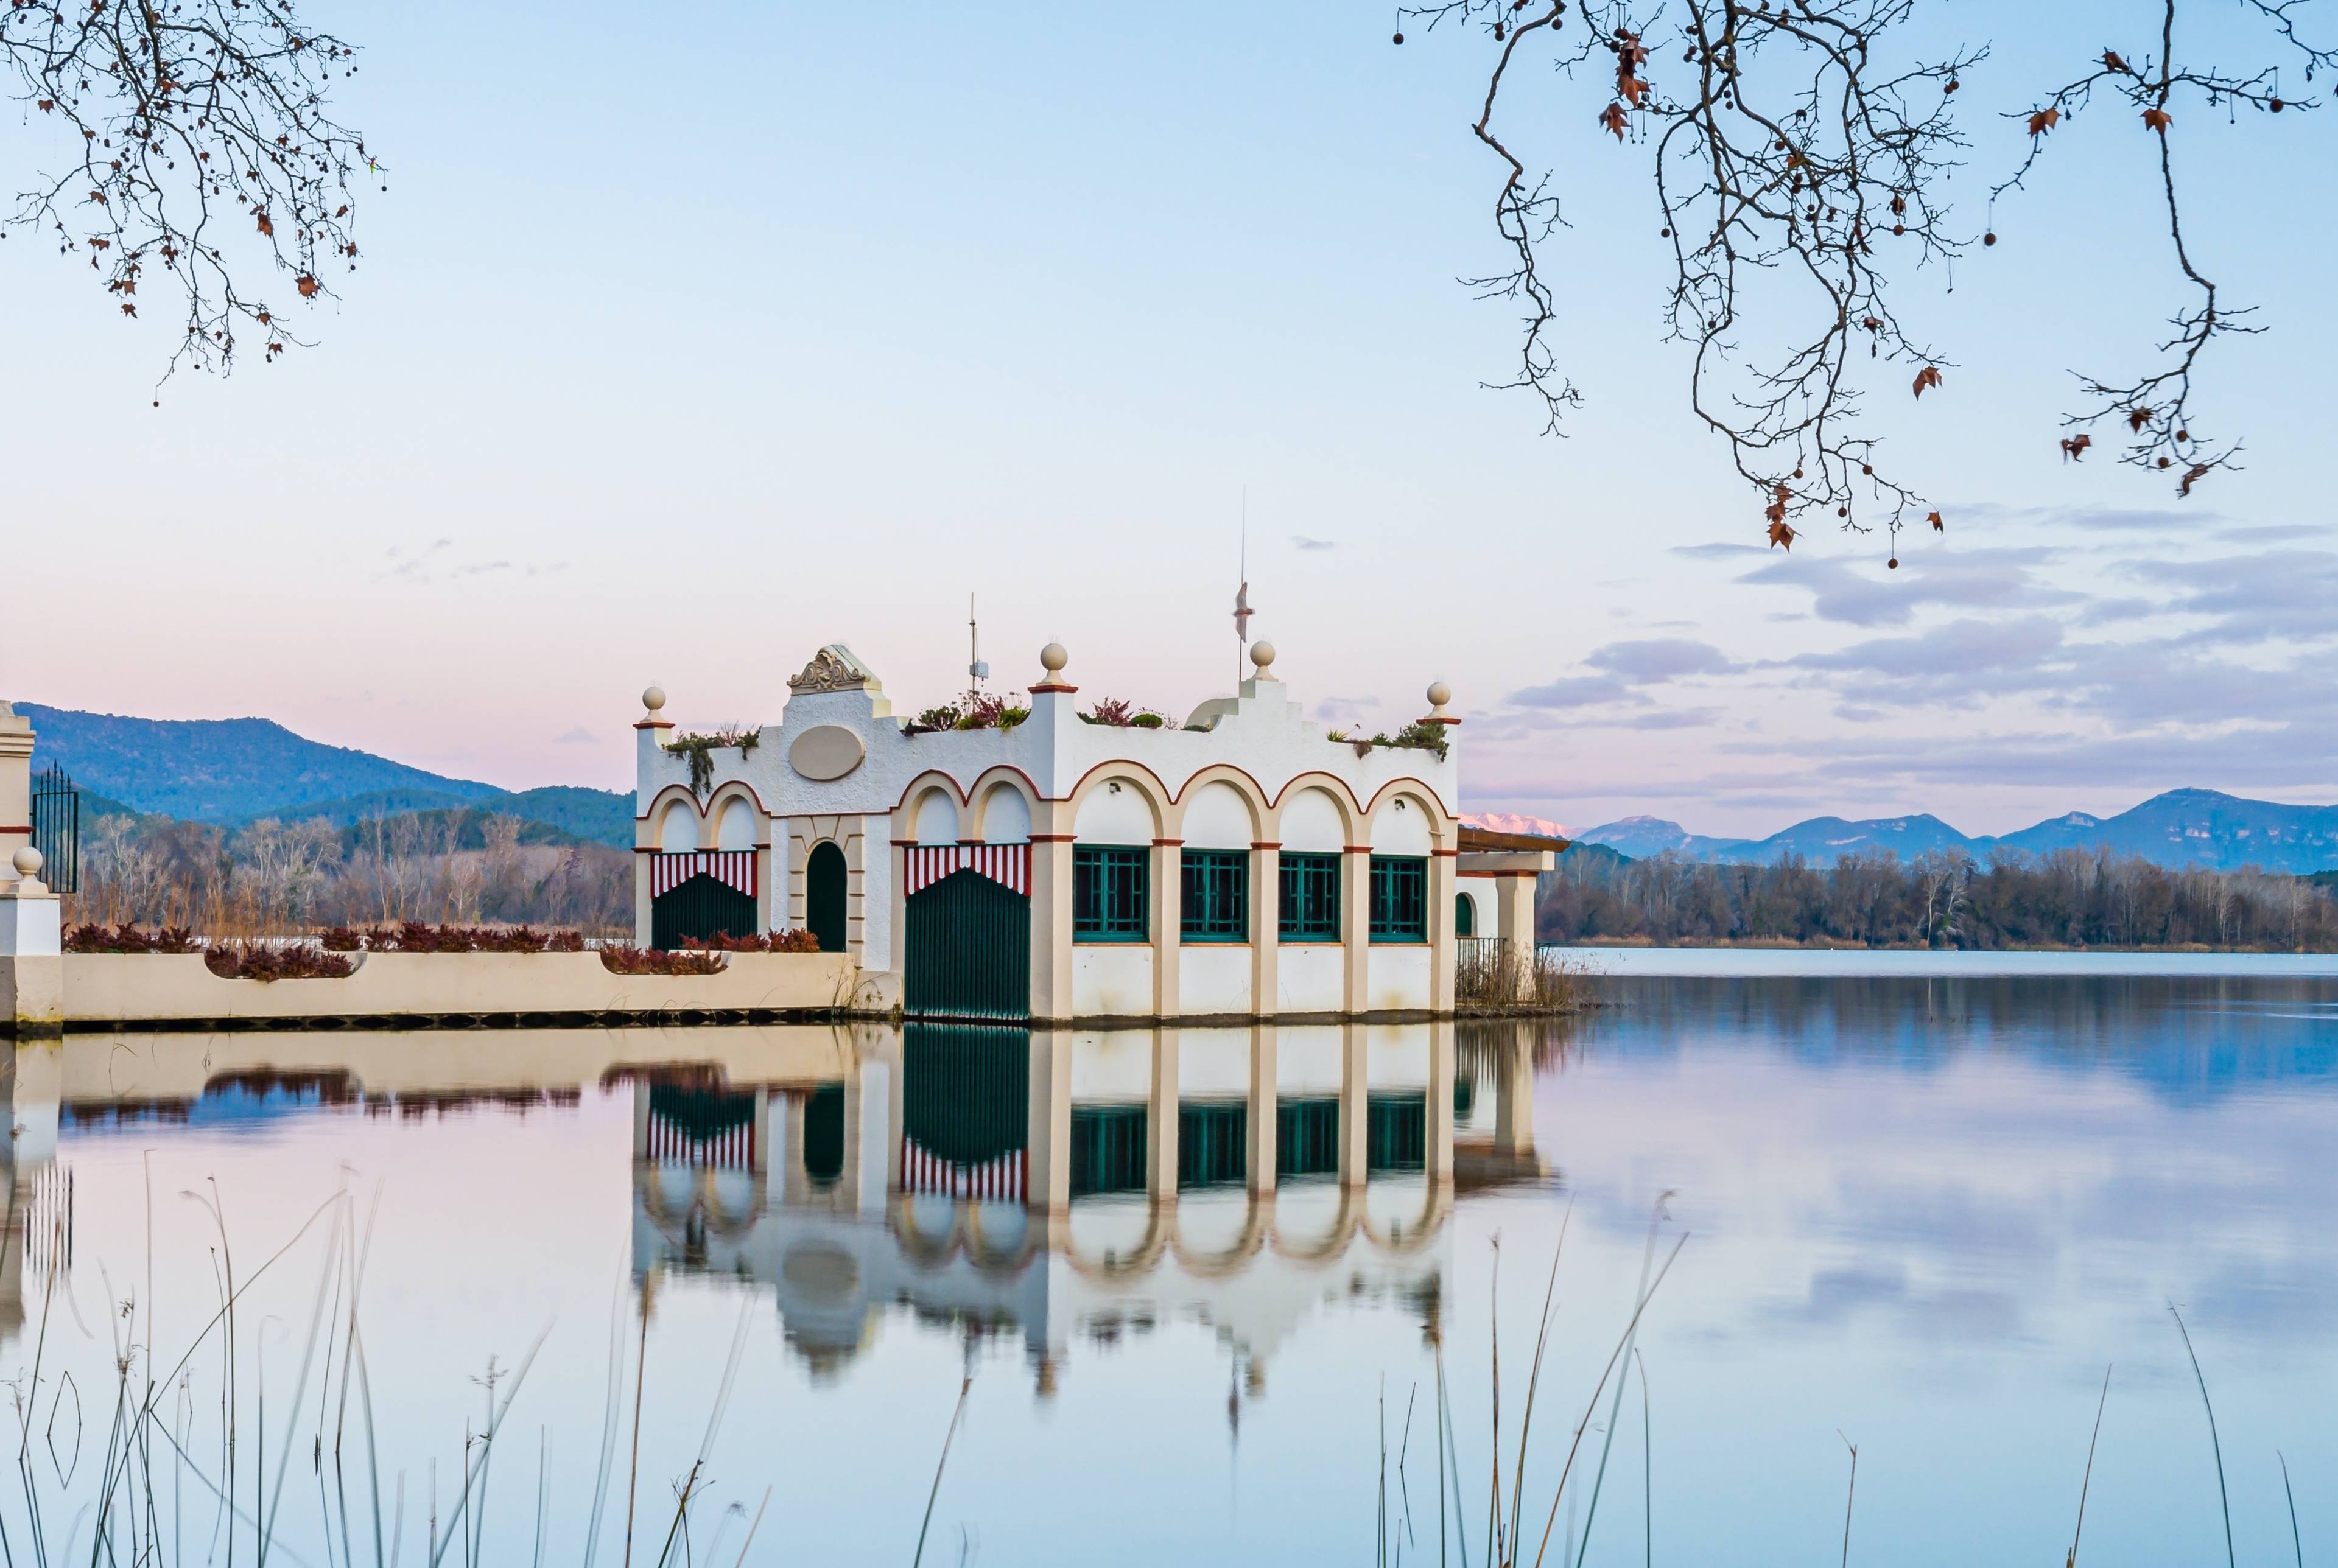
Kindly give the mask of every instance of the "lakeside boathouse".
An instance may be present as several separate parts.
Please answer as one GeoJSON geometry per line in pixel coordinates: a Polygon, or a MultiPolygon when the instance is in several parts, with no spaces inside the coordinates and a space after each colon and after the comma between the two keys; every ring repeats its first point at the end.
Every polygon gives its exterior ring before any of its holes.
{"type": "Polygon", "coordinates": [[[795,676],[779,723],[709,736],[676,734],[658,687],[646,691],[637,744],[635,939],[648,946],[800,928],[858,963],[860,1009],[899,1007],[909,1015],[1069,1023],[1433,1016],[1452,1013],[1457,936],[1531,941],[1534,877],[1551,866],[1554,843],[1486,833],[1460,823],[1449,691],[1430,686],[1431,712],[1393,743],[1332,737],[1284,692],[1272,643],[1257,642],[1237,695],[1206,700],[1184,721],[1116,722],[1078,710],[1063,647],[1050,643],[1020,717],[976,728],[928,725],[894,714],[878,677],[840,643],[826,646],[795,676]]]}

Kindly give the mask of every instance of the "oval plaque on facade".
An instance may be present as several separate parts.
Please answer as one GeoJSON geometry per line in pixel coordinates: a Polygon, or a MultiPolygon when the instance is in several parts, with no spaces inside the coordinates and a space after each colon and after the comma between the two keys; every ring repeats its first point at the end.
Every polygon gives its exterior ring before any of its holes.
{"type": "Polygon", "coordinates": [[[865,755],[861,737],[847,727],[830,724],[816,726],[800,734],[791,746],[789,759],[791,768],[801,776],[815,780],[834,780],[847,776],[858,767],[865,755]]]}

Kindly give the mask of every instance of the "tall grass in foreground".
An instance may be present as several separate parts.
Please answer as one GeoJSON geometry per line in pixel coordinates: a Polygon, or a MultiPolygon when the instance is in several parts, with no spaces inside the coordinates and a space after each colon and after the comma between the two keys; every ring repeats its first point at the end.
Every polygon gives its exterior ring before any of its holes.
{"type": "MultiPolygon", "coordinates": [[[[1473,1540],[1469,1525],[1477,1511],[1467,1500],[1453,1420],[1442,1332],[1431,1322],[1438,1475],[1436,1563],[1442,1568],[1482,1564],[1487,1568],[1584,1568],[1625,1394],[1624,1365],[1639,1371],[1643,1446],[1643,1533],[1645,1563],[1655,1563],[1652,1412],[1645,1359],[1636,1341],[1648,1307],[1688,1239],[1681,1234],[1655,1267],[1657,1230],[1667,1193],[1658,1200],[1633,1308],[1573,1427],[1545,1507],[1527,1485],[1529,1443],[1555,1312],[1556,1285],[1572,1211],[1562,1221],[1547,1285],[1505,1493],[1499,1307],[1491,1311],[1488,1377],[1491,1434],[1482,1530],[1473,1540]],[[1580,1488],[1577,1466],[1604,1393],[1609,1398],[1597,1465],[1590,1476],[1579,1537],[1575,1527],[1580,1488]],[[1567,1528],[1551,1554],[1561,1501],[1569,1503],[1567,1528]]],[[[1404,1465],[1411,1417],[1410,1400],[1396,1478],[1402,1517],[1391,1520],[1385,1387],[1381,1394],[1377,1568],[1401,1568],[1408,1555],[1425,1562],[1412,1527],[1412,1506],[1404,1465]]],[[[2229,1491],[2215,1415],[2204,1371],[2179,1309],[2168,1305],[2204,1405],[2229,1568],[2237,1568],[2229,1491]]],[[[2077,1568],[2091,1481],[2111,1380],[2107,1368],[2087,1449],[2066,1568],[2077,1568]]],[[[1839,1563],[1848,1568],[1852,1560],[1860,1446],[1844,1435],[1849,1463],[1839,1563]]],[[[2294,1492],[2285,1456],[2277,1452],[2296,1568],[2305,1564],[2294,1492]]],[[[1497,1236],[1490,1298],[1498,1302],[1500,1241],[1497,1236]]]]}
{"type": "MultiPolygon", "coordinates": [[[[0,1505],[0,1564],[25,1568],[87,1563],[93,1568],[166,1568],[194,1562],[265,1568],[271,1559],[330,1568],[477,1565],[486,1558],[494,1461],[545,1336],[509,1368],[488,1363],[478,1412],[464,1423],[462,1453],[444,1494],[436,1460],[421,1476],[382,1471],[361,1308],[372,1220],[345,1187],[319,1205],[281,1245],[250,1267],[240,1260],[216,1185],[180,1196],[200,1210],[215,1261],[216,1298],[190,1341],[174,1350],[156,1347],[152,1275],[153,1214],[148,1214],[148,1278],[143,1293],[106,1281],[115,1381],[98,1452],[84,1454],[83,1390],[48,1366],[48,1328],[71,1304],[60,1300],[66,1221],[54,1219],[25,1377],[10,1386],[17,1431],[15,1497],[0,1505]],[[321,1251],[303,1310],[259,1311],[253,1292],[321,1251]],[[297,1348],[288,1392],[285,1367],[265,1350],[271,1338],[297,1348]]],[[[744,1306],[700,1446],[688,1471],[672,1479],[672,1502],[646,1508],[638,1561],[651,1568],[713,1563],[745,1506],[733,1503],[709,1536],[707,1465],[746,1344],[752,1303],[744,1306]]],[[[623,1290],[613,1316],[610,1388],[582,1561],[593,1568],[613,1478],[624,1348],[623,1290]]],[[[535,1568],[542,1568],[551,1509],[547,1438],[539,1436],[534,1503],[535,1568]]],[[[642,1367],[637,1357],[627,1494],[639,1492],[642,1367]]],[[[0,1256],[26,1240],[13,1181],[0,1256]]],[[[630,1504],[622,1568],[634,1568],[637,1546],[630,1504]]],[[[742,1563],[763,1513],[759,1507],[736,1551],[742,1563]]],[[[644,1288],[636,1306],[644,1332],[655,1293],[644,1288]]]]}

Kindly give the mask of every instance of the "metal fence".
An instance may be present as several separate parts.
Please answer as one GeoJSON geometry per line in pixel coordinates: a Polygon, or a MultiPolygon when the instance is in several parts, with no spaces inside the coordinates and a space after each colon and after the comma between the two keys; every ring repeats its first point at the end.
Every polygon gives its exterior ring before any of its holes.
{"type": "Polygon", "coordinates": [[[78,893],[79,859],[79,792],[61,767],[54,763],[36,777],[32,796],[33,847],[43,855],[42,881],[55,893],[78,893]]]}

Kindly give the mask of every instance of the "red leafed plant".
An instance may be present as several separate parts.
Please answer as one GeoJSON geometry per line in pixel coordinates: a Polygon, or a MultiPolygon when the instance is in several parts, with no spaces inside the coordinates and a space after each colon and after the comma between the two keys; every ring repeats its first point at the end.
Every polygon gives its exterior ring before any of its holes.
{"type": "Polygon", "coordinates": [[[349,977],[355,968],[352,960],[344,955],[322,951],[303,943],[280,946],[256,942],[211,944],[204,952],[205,965],[217,977],[270,982],[286,979],[349,977]]]}
{"type": "Polygon", "coordinates": [[[727,967],[727,957],[722,953],[703,950],[682,951],[641,948],[626,945],[604,946],[598,950],[604,965],[613,973],[629,975],[703,975],[720,973],[727,967]]]}
{"type": "Polygon", "coordinates": [[[820,951],[817,936],[808,929],[796,928],[759,935],[743,936],[717,933],[703,938],[694,937],[684,938],[681,946],[686,951],[720,953],[746,952],[811,953],[820,951]]]}

